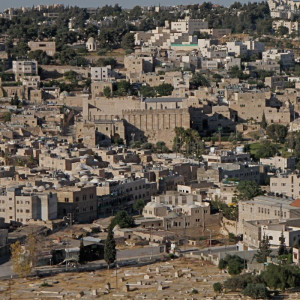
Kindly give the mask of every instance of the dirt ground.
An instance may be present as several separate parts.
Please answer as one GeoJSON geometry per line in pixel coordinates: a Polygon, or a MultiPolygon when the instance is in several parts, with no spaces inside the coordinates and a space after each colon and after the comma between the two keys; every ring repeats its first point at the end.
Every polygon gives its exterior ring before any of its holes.
{"type": "MultiPolygon", "coordinates": [[[[118,269],[117,276],[114,269],[110,270],[103,270],[94,272],[76,273],[65,273],[46,278],[18,279],[3,281],[0,284],[0,300],[13,300],[34,299],[38,300],[69,299],[143,299],[178,299],[182,300],[223,299],[251,299],[236,293],[218,295],[213,292],[213,283],[226,280],[229,275],[221,271],[215,266],[207,262],[198,259],[186,258],[177,259],[140,267],[127,267],[118,269]]],[[[295,293],[284,295],[284,299],[300,299],[300,294],[295,293]]]]}
{"type": "MultiPolygon", "coordinates": [[[[14,279],[10,281],[2,281],[0,284],[0,299],[41,299],[45,300],[56,299],[211,299],[215,294],[212,288],[213,282],[222,281],[228,277],[228,274],[224,274],[216,267],[207,262],[201,261],[197,259],[180,258],[175,260],[139,267],[127,267],[119,269],[116,276],[115,270],[103,270],[94,272],[82,273],[65,273],[46,278],[20,279],[14,279]],[[107,290],[107,283],[110,283],[110,291],[107,290]],[[127,283],[129,286],[129,292],[126,288],[127,283]]],[[[233,299],[232,297],[226,298],[222,295],[220,299],[233,299]]]]}

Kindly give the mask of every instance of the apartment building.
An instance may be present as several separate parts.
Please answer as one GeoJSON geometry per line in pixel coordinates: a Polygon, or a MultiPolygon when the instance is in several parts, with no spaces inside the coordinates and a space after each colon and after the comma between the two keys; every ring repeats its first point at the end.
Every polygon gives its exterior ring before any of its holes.
{"type": "Polygon", "coordinates": [[[233,163],[216,163],[209,166],[211,167],[202,167],[198,168],[197,172],[197,176],[198,182],[204,181],[213,182],[217,184],[221,182],[223,179],[230,178],[235,178],[238,180],[248,180],[253,181],[260,182],[260,167],[257,165],[233,163]]]}
{"type": "Polygon", "coordinates": [[[143,215],[144,219],[141,220],[141,226],[144,227],[158,228],[173,231],[182,230],[200,227],[205,228],[206,224],[212,225],[217,223],[219,219],[219,215],[211,215],[210,210],[209,203],[203,202],[201,200],[201,195],[191,194],[182,194],[175,191],[170,191],[164,195],[160,195],[152,198],[152,201],[147,204],[143,210],[143,215]]]}
{"type": "Polygon", "coordinates": [[[29,47],[31,51],[36,51],[40,50],[46,52],[47,55],[50,56],[54,56],[54,55],[56,52],[56,43],[54,42],[44,42],[46,41],[38,42],[30,41],[28,44],[29,47]]]}
{"type": "Polygon", "coordinates": [[[291,157],[273,156],[275,157],[267,158],[262,158],[260,159],[260,163],[264,165],[267,165],[275,169],[278,169],[282,171],[291,170],[295,170],[296,166],[296,161],[295,157],[291,157]]]}
{"type": "Polygon", "coordinates": [[[57,197],[56,193],[48,191],[35,192],[27,190],[21,187],[10,187],[3,190],[0,194],[0,201],[1,205],[0,212],[0,217],[4,218],[6,223],[9,223],[13,221],[18,222],[25,224],[32,220],[41,220],[46,221],[53,220],[57,218],[57,197]]]}
{"type": "Polygon", "coordinates": [[[45,168],[54,169],[52,170],[71,171],[72,169],[72,164],[77,162],[81,162],[79,157],[64,157],[59,155],[55,153],[51,153],[51,152],[52,151],[48,150],[46,151],[45,151],[39,155],[39,166],[45,168]]]}
{"type": "Polygon", "coordinates": [[[300,175],[298,174],[277,174],[279,175],[270,178],[270,192],[277,194],[282,195],[296,199],[300,198],[300,175]]]}
{"type": "Polygon", "coordinates": [[[285,198],[266,196],[258,196],[252,200],[246,201],[242,201],[239,206],[239,212],[238,231],[241,235],[244,231],[244,225],[245,221],[269,220],[276,219],[282,220],[286,220],[294,218],[300,218],[300,206],[298,202],[290,198],[285,198]]]}
{"type": "Polygon", "coordinates": [[[114,73],[112,70],[110,65],[103,67],[92,67],[91,70],[91,80],[94,81],[105,81],[114,80],[115,78],[114,73]]]}
{"type": "Polygon", "coordinates": [[[205,162],[207,162],[208,167],[209,166],[216,163],[226,163],[245,162],[250,162],[250,155],[251,154],[242,152],[244,148],[237,148],[238,152],[235,152],[227,150],[219,150],[213,147],[211,147],[210,152],[206,155],[202,155],[204,163],[205,162]]]}
{"type": "Polygon", "coordinates": [[[96,186],[92,185],[87,185],[81,186],[81,185],[69,187],[71,186],[61,188],[56,190],[57,194],[58,204],[57,202],[58,212],[58,218],[68,217],[72,217],[74,221],[82,223],[91,222],[98,217],[97,196],[96,190],[96,186]]]}
{"type": "Polygon", "coordinates": [[[273,219],[271,220],[264,220],[248,221],[244,222],[243,244],[251,248],[258,248],[264,236],[268,237],[270,246],[277,247],[281,246],[281,239],[283,235],[285,245],[288,247],[292,247],[300,241],[300,219],[284,220],[273,219]]]}
{"type": "Polygon", "coordinates": [[[122,210],[132,211],[132,207],[135,201],[142,199],[146,202],[150,201],[152,195],[155,195],[157,192],[157,184],[154,182],[150,182],[143,178],[140,179],[124,178],[117,179],[108,180],[101,185],[97,186],[97,192],[99,207],[99,214],[102,216],[106,216],[111,215],[118,210],[122,210]]]}
{"type": "Polygon", "coordinates": [[[280,27],[286,27],[288,30],[288,34],[292,34],[294,33],[298,36],[300,32],[300,29],[299,22],[295,21],[295,22],[283,20],[277,20],[272,22],[272,27],[275,32],[277,32],[280,27]]]}
{"type": "Polygon", "coordinates": [[[32,127],[36,127],[38,124],[38,118],[35,116],[31,114],[18,114],[20,115],[13,114],[11,117],[11,123],[24,126],[32,127]]]}
{"type": "Polygon", "coordinates": [[[247,45],[244,45],[243,42],[239,41],[235,41],[233,42],[228,42],[226,43],[228,54],[228,55],[235,56],[247,55],[248,51],[247,49],[247,45]]]}
{"type": "Polygon", "coordinates": [[[180,32],[192,34],[201,30],[202,29],[208,29],[208,22],[198,19],[191,19],[188,17],[183,20],[179,20],[174,22],[171,22],[171,30],[173,30],[177,32],[180,32]]]}
{"type": "Polygon", "coordinates": [[[142,73],[153,72],[154,64],[154,58],[151,56],[131,55],[129,55],[124,57],[124,66],[126,69],[126,75],[129,80],[132,75],[130,74],[138,74],[138,75],[142,73]]]}
{"type": "Polygon", "coordinates": [[[32,61],[27,60],[25,61],[13,61],[13,72],[15,75],[15,79],[17,80],[21,78],[22,77],[32,75],[38,75],[38,65],[37,61],[32,60],[32,61]]]}
{"type": "Polygon", "coordinates": [[[274,60],[280,63],[283,68],[286,68],[294,66],[295,62],[294,58],[294,54],[293,51],[280,49],[270,49],[262,53],[262,58],[264,61],[269,60],[274,60]]]}

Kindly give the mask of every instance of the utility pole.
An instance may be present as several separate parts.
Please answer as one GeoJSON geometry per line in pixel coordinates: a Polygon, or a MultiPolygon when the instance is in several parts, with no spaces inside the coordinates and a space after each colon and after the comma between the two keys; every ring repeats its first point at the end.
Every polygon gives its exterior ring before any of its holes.
{"type": "Polygon", "coordinates": [[[118,289],[118,283],[117,274],[118,268],[117,259],[117,255],[116,257],[116,289],[118,289]]]}
{"type": "Polygon", "coordinates": [[[9,295],[9,300],[12,300],[11,287],[12,274],[9,281],[9,291],[10,297],[9,295]]]}

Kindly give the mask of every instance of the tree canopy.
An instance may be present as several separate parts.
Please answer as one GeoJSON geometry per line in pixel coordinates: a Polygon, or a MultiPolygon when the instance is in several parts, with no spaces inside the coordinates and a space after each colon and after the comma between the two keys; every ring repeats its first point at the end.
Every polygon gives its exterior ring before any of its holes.
{"type": "Polygon", "coordinates": [[[108,234],[105,242],[104,249],[104,259],[106,262],[108,266],[108,270],[109,269],[111,264],[115,262],[116,258],[116,243],[114,237],[113,231],[111,227],[110,227],[108,231],[108,234]]]}
{"type": "Polygon", "coordinates": [[[121,226],[119,227],[122,228],[131,228],[135,226],[135,223],[133,217],[128,215],[129,214],[125,211],[119,211],[112,220],[110,226],[112,229],[117,225],[121,226]]]}
{"type": "Polygon", "coordinates": [[[237,186],[238,195],[238,199],[243,200],[248,200],[252,199],[257,196],[262,194],[262,191],[258,183],[254,181],[240,181],[237,186]]]}

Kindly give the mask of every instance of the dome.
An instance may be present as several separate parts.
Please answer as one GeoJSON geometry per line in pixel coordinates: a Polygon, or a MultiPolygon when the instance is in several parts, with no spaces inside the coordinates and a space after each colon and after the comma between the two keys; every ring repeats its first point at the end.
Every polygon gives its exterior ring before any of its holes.
{"type": "Polygon", "coordinates": [[[86,175],[85,175],[81,177],[80,180],[82,182],[87,182],[89,179],[90,178],[86,175]]]}
{"type": "Polygon", "coordinates": [[[87,43],[91,44],[95,43],[95,39],[92,37],[90,37],[87,42],[87,43]]]}
{"type": "Polygon", "coordinates": [[[100,179],[96,177],[94,178],[90,181],[90,183],[95,184],[96,184],[100,183],[100,179]]]}
{"type": "Polygon", "coordinates": [[[149,202],[146,206],[155,208],[162,207],[165,205],[155,202],[149,202]]]}
{"type": "Polygon", "coordinates": [[[58,189],[62,187],[61,184],[57,183],[59,184],[54,185],[53,187],[54,189],[58,189]]]}
{"type": "Polygon", "coordinates": [[[44,186],[40,186],[36,189],[40,192],[41,192],[45,191],[45,187],[44,186]]]}

